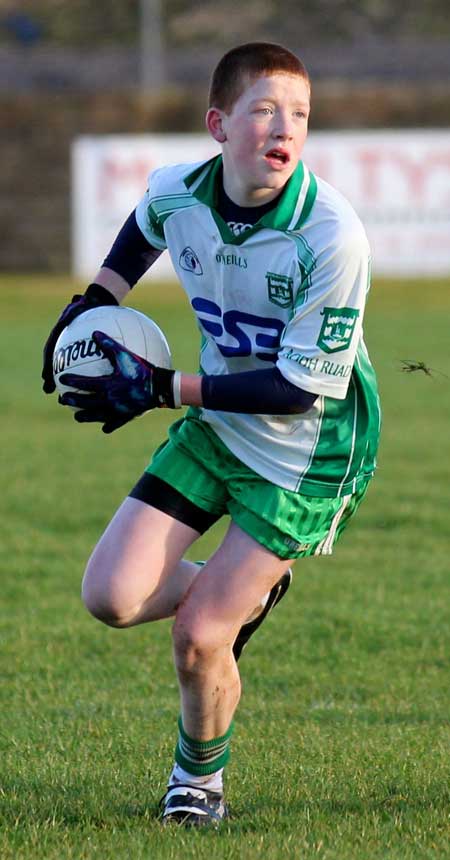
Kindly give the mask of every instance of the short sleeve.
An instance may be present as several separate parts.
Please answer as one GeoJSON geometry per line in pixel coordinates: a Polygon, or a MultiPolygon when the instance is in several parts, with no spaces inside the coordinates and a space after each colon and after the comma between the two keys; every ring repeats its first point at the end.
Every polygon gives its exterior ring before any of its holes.
{"type": "Polygon", "coordinates": [[[283,334],[277,364],[280,371],[287,380],[309,392],[341,399],[345,399],[358,345],[362,336],[362,325],[366,298],[370,277],[370,250],[364,230],[357,218],[353,223],[346,225],[340,229],[338,235],[318,254],[298,293],[294,313],[283,334]]]}
{"type": "Polygon", "coordinates": [[[159,171],[155,171],[149,178],[149,186],[145,194],[135,209],[136,221],[141,231],[150,244],[161,251],[167,248],[163,227],[155,211],[152,203],[154,178],[159,171]]]}

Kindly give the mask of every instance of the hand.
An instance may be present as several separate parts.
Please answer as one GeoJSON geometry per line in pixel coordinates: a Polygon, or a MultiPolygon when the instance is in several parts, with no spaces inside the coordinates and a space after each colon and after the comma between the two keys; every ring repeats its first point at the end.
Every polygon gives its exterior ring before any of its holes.
{"type": "Polygon", "coordinates": [[[96,284],[91,284],[84,295],[74,295],[71,301],[63,311],[56,324],[52,330],[45,344],[43,354],[43,364],[42,377],[44,381],[43,386],[44,393],[51,393],[55,390],[55,386],[53,374],[53,354],[56,343],[62,331],[68,325],[77,317],[84,312],[92,308],[107,305],[117,305],[118,303],[112,294],[106,289],[96,284]]]}
{"type": "Polygon", "coordinates": [[[63,374],[60,378],[62,383],[83,390],[79,392],[68,392],[59,397],[59,403],[80,409],[75,414],[75,418],[79,423],[94,422],[103,422],[102,432],[111,433],[134,418],[155,407],[165,407],[176,408],[180,403],[175,404],[173,389],[174,370],[157,367],[124,347],[111,337],[96,330],[92,336],[94,341],[100,348],[113,366],[113,371],[110,375],[98,377],[88,377],[70,373],[63,374]]]}

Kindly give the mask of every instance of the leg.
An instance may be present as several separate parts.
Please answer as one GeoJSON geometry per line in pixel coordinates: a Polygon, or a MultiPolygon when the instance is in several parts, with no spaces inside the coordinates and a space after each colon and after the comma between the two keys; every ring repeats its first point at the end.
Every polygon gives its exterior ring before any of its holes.
{"type": "Polygon", "coordinates": [[[163,822],[197,826],[220,823],[228,814],[223,796],[222,781],[223,768],[227,761],[232,719],[240,697],[240,679],[232,648],[239,629],[266,593],[272,588],[289,566],[289,561],[280,559],[232,523],[222,544],[214,555],[198,574],[178,609],[173,630],[175,659],[181,694],[182,718],[175,765],[170,778],[162,815],[163,822]]]}
{"type": "Polygon", "coordinates": [[[240,628],[264,595],[270,590],[290,565],[290,561],[279,558],[244,532],[236,524],[232,523],[222,544],[196,577],[177,611],[173,632],[175,659],[181,694],[183,728],[190,737],[202,742],[223,736],[229,728],[240,697],[240,681],[236,663],[232,653],[232,647],[240,628]]]}
{"type": "Polygon", "coordinates": [[[184,597],[198,571],[196,564],[181,560],[185,551],[199,536],[199,532],[148,504],[133,498],[127,498],[118,510],[96,547],[88,563],[83,582],[83,599],[90,612],[105,623],[117,627],[126,627],[174,615],[177,607],[184,597]]]}

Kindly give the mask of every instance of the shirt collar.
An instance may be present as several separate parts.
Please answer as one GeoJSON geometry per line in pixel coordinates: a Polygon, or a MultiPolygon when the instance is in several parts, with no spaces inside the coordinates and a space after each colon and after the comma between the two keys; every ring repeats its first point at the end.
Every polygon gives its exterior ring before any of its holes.
{"type": "MultiPolygon", "coordinates": [[[[314,176],[304,163],[300,161],[287,183],[276,207],[265,214],[254,226],[239,237],[235,237],[228,231],[236,244],[239,244],[257,230],[266,227],[282,231],[299,229],[306,220],[314,203],[317,192],[317,184],[314,176]]],[[[222,166],[222,156],[218,155],[199,166],[184,179],[186,186],[195,197],[210,208],[216,210],[218,198],[218,183],[222,166]]],[[[213,210],[214,217],[218,214],[213,210]]]]}

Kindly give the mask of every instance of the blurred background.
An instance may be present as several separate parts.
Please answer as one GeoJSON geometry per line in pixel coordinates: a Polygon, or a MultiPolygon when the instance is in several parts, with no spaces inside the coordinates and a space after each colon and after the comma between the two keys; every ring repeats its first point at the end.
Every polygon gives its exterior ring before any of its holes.
{"type": "MultiPolygon", "coordinates": [[[[164,857],[203,860],[219,856],[271,860],[368,860],[449,860],[448,701],[449,607],[448,512],[450,508],[449,399],[450,233],[450,0],[415,3],[402,0],[205,0],[0,0],[0,408],[1,538],[0,687],[1,733],[0,860],[55,860],[164,857]],[[332,559],[306,559],[276,620],[263,627],[243,666],[246,692],[235,740],[235,762],[230,773],[230,803],[237,817],[220,839],[163,836],[154,817],[172,752],[178,702],[172,675],[169,622],[120,632],[95,623],[82,608],[79,595],[81,575],[90,552],[114,510],[138,478],[173,418],[164,408],[106,437],[93,424],[81,427],[40,388],[42,345],[70,296],[91,281],[115,231],[145,189],[147,171],[162,160],[201,160],[208,142],[203,122],[210,71],[223,53],[235,44],[258,39],[282,42],[303,58],[313,79],[311,130],[304,157],[312,169],[348,194],[370,233],[376,276],[365,321],[367,344],[379,378],[384,418],[379,470],[360,513],[332,559]]],[[[132,305],[153,317],[168,336],[175,367],[197,372],[198,331],[183,291],[156,286],[132,291],[132,305]]],[[[208,558],[227,525],[221,521],[190,550],[192,559],[208,558]]]]}
{"type": "Polygon", "coordinates": [[[446,143],[437,158],[446,171],[435,179],[441,190],[448,184],[437,218],[450,214],[450,145],[441,132],[450,128],[450,16],[448,0],[430,0],[425,4],[410,4],[395,0],[317,0],[313,3],[290,0],[249,0],[244,4],[232,0],[193,2],[178,0],[7,0],[0,0],[1,203],[0,207],[1,271],[68,272],[71,267],[72,194],[71,149],[76,137],[90,135],[203,132],[209,74],[224,51],[238,43],[258,39],[282,42],[303,58],[313,80],[312,132],[359,130],[421,129],[442,134],[446,143]]]}

